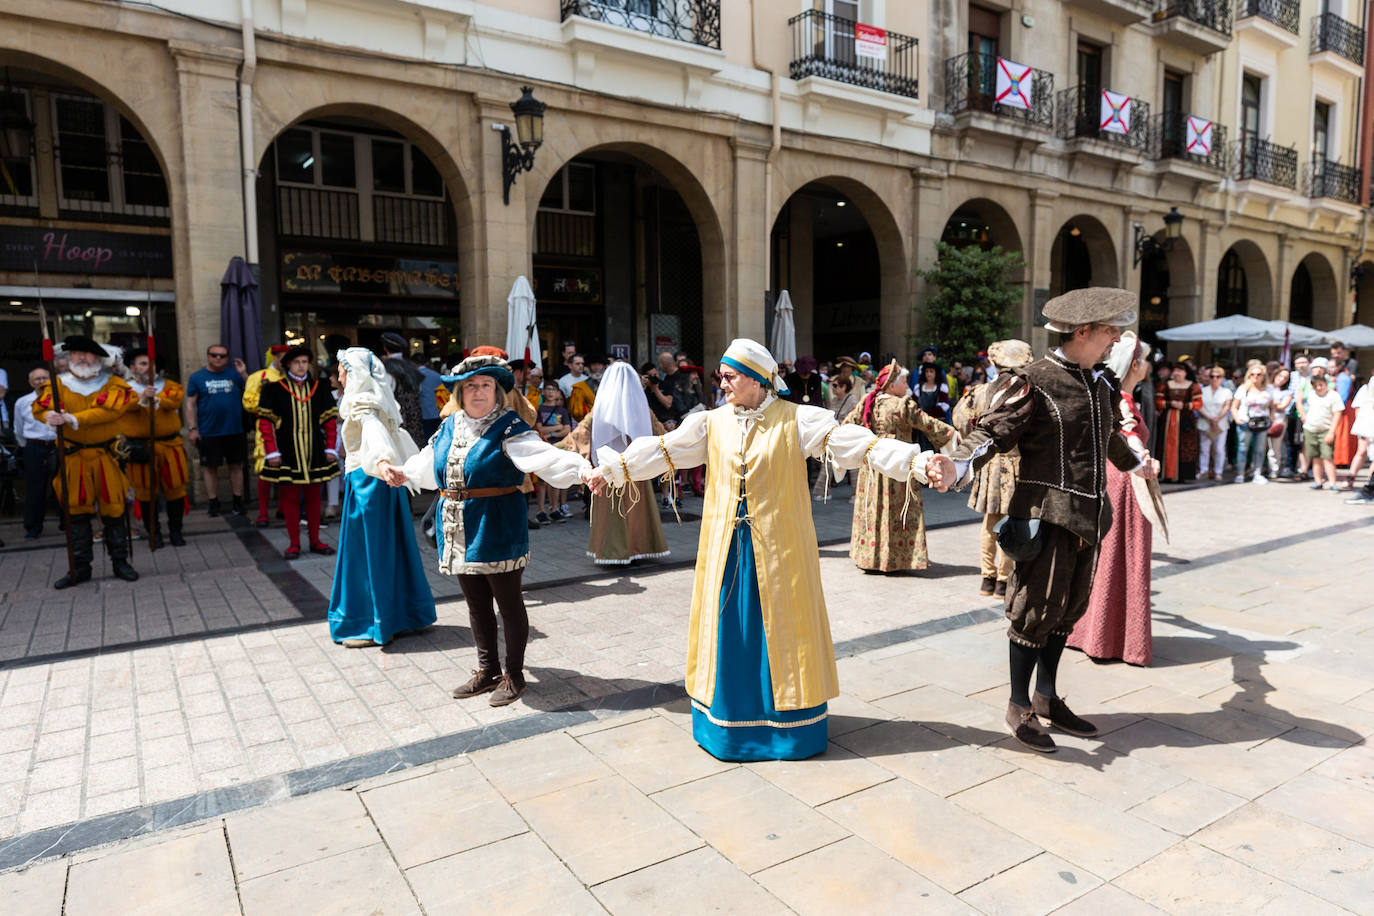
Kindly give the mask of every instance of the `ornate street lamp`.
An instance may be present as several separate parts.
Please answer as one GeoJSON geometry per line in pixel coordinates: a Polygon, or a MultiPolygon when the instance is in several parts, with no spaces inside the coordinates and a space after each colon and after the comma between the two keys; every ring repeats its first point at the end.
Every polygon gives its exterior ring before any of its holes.
{"type": "Polygon", "coordinates": [[[512,139],[510,128],[504,124],[499,126],[502,133],[503,191],[504,201],[508,206],[510,188],[520,172],[532,169],[535,153],[542,143],[543,135],[543,121],[546,105],[533,98],[531,87],[525,86],[519,99],[510,105],[515,118],[516,128],[516,139],[512,139]]]}
{"type": "Polygon", "coordinates": [[[1165,237],[1163,241],[1156,239],[1153,234],[1147,233],[1142,223],[1134,223],[1134,246],[1133,267],[1138,267],[1145,257],[1158,253],[1170,251],[1181,236],[1184,217],[1174,206],[1163,218],[1165,226],[1165,237]]]}
{"type": "Polygon", "coordinates": [[[5,81],[3,89],[3,95],[0,99],[0,159],[28,161],[31,155],[33,144],[34,124],[28,117],[24,102],[24,97],[13,89],[9,77],[8,66],[5,70],[5,81]]]}

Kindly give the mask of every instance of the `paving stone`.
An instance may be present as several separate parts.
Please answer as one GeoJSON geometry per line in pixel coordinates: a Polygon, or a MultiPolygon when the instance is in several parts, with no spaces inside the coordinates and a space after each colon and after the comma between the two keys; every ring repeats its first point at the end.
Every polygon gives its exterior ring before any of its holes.
{"type": "Polygon", "coordinates": [[[832,802],[816,809],[950,893],[961,891],[1042,852],[1039,847],[1024,841],[1004,829],[900,778],[832,802]]]}
{"type": "Polygon", "coordinates": [[[1011,772],[1015,765],[910,721],[900,720],[880,724],[837,737],[835,743],[888,770],[943,797],[1011,772]]]}
{"type": "Polygon", "coordinates": [[[868,916],[905,916],[910,913],[933,914],[972,914],[970,908],[938,886],[858,837],[851,836],[755,874],[753,878],[798,914],[809,916],[862,913],[868,916]]]}
{"type": "Polygon", "coordinates": [[[876,704],[905,719],[924,726],[930,730],[947,736],[962,744],[983,745],[994,743],[1006,736],[1003,714],[983,703],[937,686],[932,685],[881,698],[876,704]]]}
{"type": "Polygon", "coordinates": [[[156,843],[123,850],[118,849],[72,865],[64,913],[68,916],[107,916],[111,913],[166,912],[212,916],[236,916],[240,911],[227,849],[221,827],[217,824],[156,843]]]}
{"type": "Polygon", "coordinates": [[[359,797],[353,792],[325,791],[301,798],[232,815],[225,819],[225,826],[234,855],[235,875],[241,882],[378,843],[380,839],[359,797]]]}
{"type": "Polygon", "coordinates": [[[651,912],[655,914],[691,916],[706,912],[737,912],[753,914],[785,914],[791,911],[742,871],[710,847],[693,851],[599,885],[595,889],[596,896],[612,914],[630,914],[651,912]]]}
{"type": "Polygon", "coordinates": [[[402,875],[382,843],[342,852],[242,882],[240,888],[244,916],[272,916],[283,913],[365,913],[371,916],[386,916],[421,913],[421,909],[402,875]]]}
{"type": "Polygon", "coordinates": [[[1127,814],[1113,810],[1092,799],[1025,771],[1018,771],[952,796],[952,802],[998,823],[1052,853],[1103,878],[1111,879],[1174,844],[1178,838],[1153,825],[1127,814]]]}
{"type": "Polygon", "coordinates": [[[514,743],[501,745],[479,751],[471,755],[472,761],[507,800],[517,803],[568,787],[592,781],[611,774],[612,769],[576,741],[561,731],[514,743]]]}
{"type": "Polygon", "coordinates": [[[461,766],[363,792],[361,796],[399,865],[405,869],[525,832],[529,828],[516,812],[486,780],[475,766],[461,766]]]}
{"type": "Polygon", "coordinates": [[[832,742],[823,753],[804,761],[769,761],[749,764],[749,768],[805,804],[813,807],[873,786],[893,778],[893,773],[859,756],[832,742]]]}
{"type": "Polygon", "coordinates": [[[0,911],[17,916],[61,913],[66,889],[68,861],[58,860],[32,866],[21,870],[0,874],[0,911]]]}
{"type": "Polygon", "coordinates": [[[498,912],[515,916],[539,916],[555,912],[572,916],[603,914],[604,910],[568,869],[535,834],[526,833],[410,868],[406,876],[427,913],[433,916],[498,912]]]}
{"type": "Polygon", "coordinates": [[[1245,799],[1193,780],[1188,780],[1156,796],[1129,809],[1129,813],[1182,836],[1189,836],[1244,804],[1245,799]]]}
{"type": "Polygon", "coordinates": [[[1309,771],[1315,775],[1345,781],[1374,792],[1374,744],[1361,744],[1339,752],[1309,771]]]}
{"type": "MultiPolygon", "coordinates": [[[[631,782],[641,791],[649,794],[732,768],[735,764],[719,761],[695,744],[690,736],[659,717],[653,717],[584,735],[578,742],[631,782]]],[[[473,758],[481,765],[480,754],[473,758]]],[[[587,772],[601,775],[588,768],[587,772]]]]}
{"type": "Polygon", "coordinates": [[[1298,913],[1325,916],[1345,912],[1290,885],[1257,872],[1236,861],[1190,841],[1184,841],[1115,880],[1119,887],[1147,903],[1172,914],[1206,916],[1220,912],[1273,915],[1298,913]]]}
{"type": "Polygon", "coordinates": [[[1374,846],[1374,795],[1348,782],[1305,773],[1276,788],[1259,799],[1262,805],[1304,820],[1337,834],[1370,846],[1374,846]]]}
{"type": "Polygon", "coordinates": [[[1165,912],[1110,884],[1102,885],[1055,911],[1056,916],[1100,916],[1105,913],[1114,916],[1158,916],[1165,912]]]}
{"type": "Polygon", "coordinates": [[[584,884],[594,885],[672,857],[702,845],[700,840],[622,778],[613,775],[532,798],[516,806],[520,814],[584,884]]]}
{"type": "Polygon", "coordinates": [[[959,898],[981,912],[993,916],[1020,914],[1042,914],[1054,911],[1103,883],[1098,877],[1049,853],[1043,853],[961,893],[959,898]]]}

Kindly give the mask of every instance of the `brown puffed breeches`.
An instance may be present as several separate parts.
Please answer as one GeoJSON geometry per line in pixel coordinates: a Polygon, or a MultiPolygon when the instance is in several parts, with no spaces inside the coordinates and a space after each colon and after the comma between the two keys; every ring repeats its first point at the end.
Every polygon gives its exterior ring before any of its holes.
{"type": "Polygon", "coordinates": [[[1006,599],[1006,615],[1010,622],[1008,636],[1014,642],[1033,648],[1042,648],[1051,635],[1067,636],[1086,612],[1090,600],[1098,549],[1098,544],[1088,544],[1066,529],[1045,523],[1042,528],[1043,549],[1033,561],[1016,563],[1008,583],[1006,599]]]}

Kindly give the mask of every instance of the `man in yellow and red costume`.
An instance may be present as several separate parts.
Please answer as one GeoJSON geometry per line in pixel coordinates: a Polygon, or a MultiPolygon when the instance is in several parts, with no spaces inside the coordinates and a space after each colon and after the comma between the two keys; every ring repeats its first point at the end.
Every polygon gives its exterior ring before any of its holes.
{"type": "Polygon", "coordinates": [[[184,546],[183,521],[189,466],[186,450],[181,434],[182,421],[180,411],[185,395],[185,388],[176,381],[158,377],[147,350],[139,348],[126,352],[125,363],[131,374],[135,399],[120,421],[121,429],[129,448],[128,476],[138,501],[149,536],[155,546],[162,546],[156,497],[165,498],[169,541],[173,546],[184,546]]]}
{"type": "MultiPolygon", "coordinates": [[[[63,340],[62,350],[69,362],[68,369],[41,390],[32,407],[34,418],[55,428],[65,426],[66,455],[60,456],[59,474],[65,475],[73,551],[74,569],[53,583],[55,588],[64,589],[91,579],[93,556],[92,518],[98,514],[103,521],[104,539],[115,576],[128,582],[140,578],[129,562],[129,538],[124,518],[127,481],[118,463],[116,449],[121,435],[120,421],[135,399],[128,383],[112,372],[113,360],[101,345],[85,335],[72,335],[63,340]],[[52,385],[60,385],[61,411],[56,410],[52,385]]],[[[60,482],[54,479],[54,488],[61,494],[60,482]]]]}

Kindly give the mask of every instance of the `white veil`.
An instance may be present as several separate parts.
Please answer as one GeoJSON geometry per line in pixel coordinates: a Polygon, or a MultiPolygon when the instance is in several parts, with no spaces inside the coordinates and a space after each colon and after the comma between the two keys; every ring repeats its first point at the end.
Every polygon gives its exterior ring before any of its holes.
{"type": "Polygon", "coordinates": [[[617,452],[623,451],[631,440],[652,434],[651,415],[639,375],[629,363],[618,360],[607,367],[598,386],[592,413],[591,434],[591,452],[593,465],[597,463],[596,455],[603,446],[609,446],[617,452]]]}
{"type": "Polygon", "coordinates": [[[362,448],[362,426],[365,416],[375,416],[386,430],[393,456],[384,456],[393,464],[400,464],[419,451],[409,434],[404,430],[400,410],[393,393],[386,370],[381,360],[367,348],[352,347],[337,352],[336,358],[346,369],[345,389],[338,405],[339,414],[342,421],[341,436],[347,455],[359,455],[362,448]]]}

